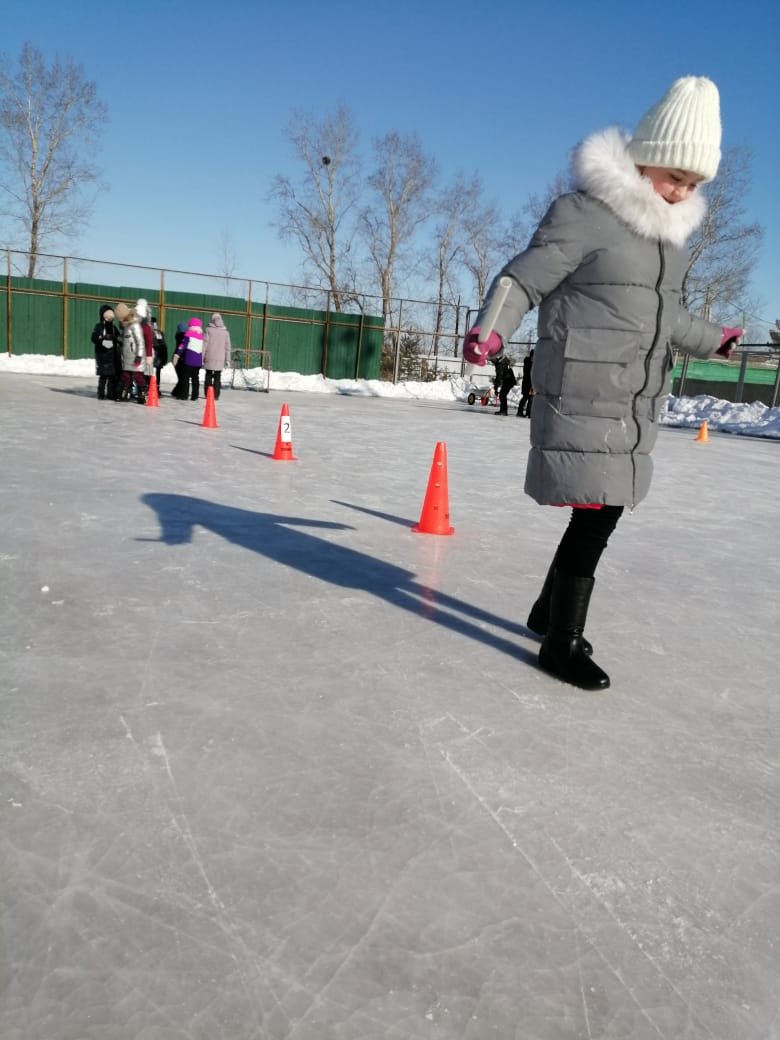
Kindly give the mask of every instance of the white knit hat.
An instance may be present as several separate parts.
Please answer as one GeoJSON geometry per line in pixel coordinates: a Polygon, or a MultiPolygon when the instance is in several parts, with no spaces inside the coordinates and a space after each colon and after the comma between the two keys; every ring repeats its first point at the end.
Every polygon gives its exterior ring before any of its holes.
{"type": "Polygon", "coordinates": [[[137,316],[141,319],[149,318],[149,305],[147,300],[143,298],[138,298],[135,309],[137,316]]]}
{"type": "Polygon", "coordinates": [[[715,177],[721,156],[721,130],[718,89],[712,81],[705,77],[686,76],[677,80],[658,103],[646,112],[639,122],[627,147],[627,152],[636,165],[685,170],[711,180],[715,177]]]}

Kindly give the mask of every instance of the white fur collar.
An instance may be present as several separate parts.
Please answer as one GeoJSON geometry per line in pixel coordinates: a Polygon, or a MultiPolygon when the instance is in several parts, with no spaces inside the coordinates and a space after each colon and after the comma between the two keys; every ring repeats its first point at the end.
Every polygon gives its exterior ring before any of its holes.
{"type": "Polygon", "coordinates": [[[671,205],[655,192],[648,180],[642,177],[626,151],[629,136],[615,126],[588,136],[575,150],[572,162],[572,175],[575,189],[583,190],[601,200],[619,217],[641,236],[667,241],[681,248],[690,235],[703,221],[706,211],[706,199],[697,191],[682,202],[671,205]]]}

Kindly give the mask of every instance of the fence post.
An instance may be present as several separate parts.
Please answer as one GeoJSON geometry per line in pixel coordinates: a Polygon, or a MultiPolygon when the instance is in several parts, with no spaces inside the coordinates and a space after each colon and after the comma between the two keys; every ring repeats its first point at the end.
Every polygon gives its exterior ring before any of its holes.
{"type": "Polygon", "coordinates": [[[356,352],[355,371],[354,379],[359,379],[360,365],[362,346],[362,342],[364,330],[365,314],[365,297],[364,295],[361,308],[358,335],[358,339],[356,352]]]}
{"type": "Polygon", "coordinates": [[[690,359],[690,355],[684,354],[678,383],[677,396],[680,397],[684,396],[684,391],[687,372],[690,359]]]}
{"type": "Polygon", "coordinates": [[[326,378],[327,369],[328,347],[330,323],[331,290],[327,290],[326,301],[326,312],[323,341],[322,356],[322,377],[326,378]]]}
{"type": "Polygon", "coordinates": [[[777,407],[778,403],[778,399],[780,396],[780,351],[776,358],[776,373],[770,407],[777,407]]]}
{"type": "Polygon", "coordinates": [[[12,353],[12,323],[11,319],[12,305],[11,258],[10,260],[10,250],[6,250],[7,261],[6,290],[7,300],[6,315],[7,352],[10,357],[12,353]]]}
{"type": "Polygon", "coordinates": [[[748,352],[742,352],[741,357],[740,369],[735,394],[735,403],[740,403],[742,402],[748,359],[748,352]]]}
{"type": "Polygon", "coordinates": [[[248,368],[251,348],[252,318],[252,280],[249,279],[247,285],[246,312],[246,322],[244,347],[245,357],[244,366],[248,368]]]}
{"type": "Polygon", "coordinates": [[[400,340],[401,336],[402,316],[403,301],[402,298],[399,302],[398,320],[397,333],[395,343],[395,353],[393,373],[393,384],[397,384],[399,380],[400,359],[401,351],[401,345],[400,340]]]}
{"type": "Polygon", "coordinates": [[[67,302],[68,298],[67,291],[68,278],[67,271],[67,256],[63,260],[62,286],[63,296],[62,317],[63,315],[63,358],[67,360],[68,354],[68,311],[67,302]]]}
{"type": "Polygon", "coordinates": [[[267,331],[269,317],[268,312],[269,302],[268,304],[269,288],[269,283],[265,281],[265,299],[263,311],[262,322],[261,349],[262,351],[266,351],[267,331]]]}

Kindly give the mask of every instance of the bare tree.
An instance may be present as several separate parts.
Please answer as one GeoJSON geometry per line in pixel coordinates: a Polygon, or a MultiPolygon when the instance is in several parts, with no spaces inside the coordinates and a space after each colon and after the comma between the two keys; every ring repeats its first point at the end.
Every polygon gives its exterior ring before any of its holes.
{"type": "Polygon", "coordinates": [[[683,283],[682,300],[687,309],[716,321],[748,306],[745,296],[763,237],[763,229],[758,223],[745,223],[745,209],[743,201],[748,195],[751,155],[745,149],[731,148],[724,152],[717,178],[703,189],[708,197],[708,211],[704,222],[691,239],[689,261],[683,283]]]}
{"type": "Polygon", "coordinates": [[[100,170],[89,162],[89,157],[107,117],[107,108],[98,98],[95,83],[84,79],[82,68],[69,60],[63,64],[57,58],[49,68],[40,52],[28,42],[23,46],[16,70],[5,57],[0,59],[0,162],[4,171],[0,186],[5,202],[3,213],[25,236],[28,259],[27,277],[34,277],[39,255],[51,242],[72,237],[88,220],[100,181],[100,170]]]}
{"type": "Polygon", "coordinates": [[[458,268],[463,266],[467,253],[466,227],[478,211],[482,188],[481,181],[475,176],[468,180],[460,171],[439,194],[434,204],[433,253],[435,265],[436,301],[433,341],[433,354],[438,356],[442,331],[445,325],[445,313],[447,305],[457,293],[453,284],[458,268]]]}
{"type": "Polygon", "coordinates": [[[509,230],[503,226],[497,205],[493,202],[482,205],[477,205],[464,215],[463,230],[465,241],[463,259],[463,265],[473,281],[473,297],[477,305],[481,305],[487,292],[492,278],[504,263],[519,250],[512,247],[508,240],[514,237],[509,230]]]}
{"type": "Polygon", "coordinates": [[[395,292],[398,269],[408,258],[418,230],[427,219],[431,210],[430,194],[436,179],[436,162],[424,153],[417,134],[403,135],[394,130],[374,142],[374,170],[367,182],[376,196],[376,205],[364,208],[361,223],[366,247],[379,284],[382,300],[382,316],[387,319],[395,292]]]}
{"type": "Polygon", "coordinates": [[[304,270],[313,271],[321,286],[330,290],[333,309],[340,312],[348,301],[358,299],[355,289],[355,276],[352,254],[361,192],[360,165],[357,153],[357,134],[351,112],[343,105],[318,122],[308,113],[299,110],[293,111],[285,132],[304,171],[296,184],[287,175],[276,175],[269,196],[279,204],[279,220],[275,223],[281,239],[294,239],[302,249],[304,270]]]}
{"type": "Polygon", "coordinates": [[[237,266],[237,254],[234,241],[228,231],[222,231],[219,238],[218,247],[218,259],[220,274],[223,280],[226,294],[230,295],[237,266]]]}

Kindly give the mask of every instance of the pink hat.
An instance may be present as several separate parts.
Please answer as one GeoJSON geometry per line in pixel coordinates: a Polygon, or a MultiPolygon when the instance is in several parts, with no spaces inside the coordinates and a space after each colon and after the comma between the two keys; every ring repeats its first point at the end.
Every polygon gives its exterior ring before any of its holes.
{"type": "Polygon", "coordinates": [[[202,319],[195,317],[189,318],[188,325],[191,326],[202,326],[202,319]]]}

